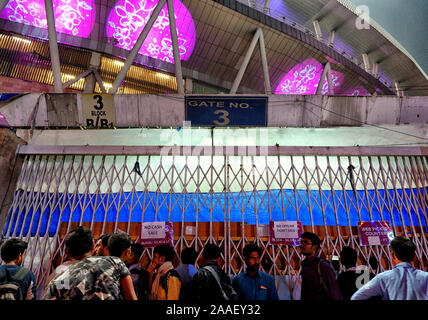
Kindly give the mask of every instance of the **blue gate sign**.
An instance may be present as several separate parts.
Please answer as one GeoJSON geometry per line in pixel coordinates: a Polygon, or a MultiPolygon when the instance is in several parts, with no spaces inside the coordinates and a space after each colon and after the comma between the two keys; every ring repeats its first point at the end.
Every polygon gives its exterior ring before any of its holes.
{"type": "Polygon", "coordinates": [[[246,97],[238,96],[232,97],[186,96],[185,102],[186,104],[186,120],[191,122],[191,126],[213,126],[220,127],[243,126],[266,126],[268,97],[246,97]]]}

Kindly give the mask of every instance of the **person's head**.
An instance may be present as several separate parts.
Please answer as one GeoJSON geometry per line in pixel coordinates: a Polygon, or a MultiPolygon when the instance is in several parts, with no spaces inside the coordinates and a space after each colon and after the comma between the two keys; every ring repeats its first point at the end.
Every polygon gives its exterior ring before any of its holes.
{"type": "Polygon", "coordinates": [[[217,261],[221,254],[221,249],[216,245],[211,243],[206,245],[205,246],[203,250],[203,256],[205,261],[217,261]]]}
{"type": "Polygon", "coordinates": [[[95,245],[95,256],[107,256],[109,255],[108,248],[108,241],[111,234],[102,234],[98,239],[95,245]]]}
{"type": "Polygon", "coordinates": [[[1,249],[1,259],[6,263],[10,263],[18,265],[22,265],[23,257],[24,253],[28,246],[28,243],[22,240],[15,238],[7,240],[2,246],[1,249]]]}
{"type": "Polygon", "coordinates": [[[161,245],[156,247],[155,246],[153,253],[153,258],[152,262],[157,265],[155,266],[159,267],[166,262],[172,262],[172,260],[174,256],[174,249],[169,245],[161,245]]]}
{"type": "Polygon", "coordinates": [[[346,247],[343,247],[340,255],[340,259],[341,263],[345,266],[346,269],[351,268],[356,266],[357,262],[357,257],[358,255],[356,250],[349,246],[344,246],[346,247]]]}
{"type": "Polygon", "coordinates": [[[112,256],[119,257],[125,264],[128,261],[131,254],[131,247],[132,241],[130,235],[123,233],[113,233],[115,234],[111,234],[108,240],[107,246],[108,246],[109,255],[112,256]]]}
{"type": "Polygon", "coordinates": [[[397,264],[401,262],[411,262],[415,255],[416,249],[416,247],[413,242],[409,239],[397,236],[392,240],[390,244],[392,251],[392,255],[394,263],[397,264]]]}
{"type": "Polygon", "coordinates": [[[262,250],[255,244],[249,244],[245,246],[243,250],[243,254],[247,268],[247,270],[251,271],[255,271],[259,270],[260,264],[260,260],[262,252],[262,250]]]}
{"type": "Polygon", "coordinates": [[[320,246],[321,242],[319,238],[316,234],[309,232],[304,232],[301,236],[300,247],[299,245],[302,254],[308,257],[310,257],[315,256],[320,248],[320,246]]]}
{"type": "Polygon", "coordinates": [[[181,252],[181,260],[183,264],[189,264],[194,265],[198,255],[195,249],[190,247],[186,248],[181,252]]]}
{"type": "Polygon", "coordinates": [[[89,228],[83,226],[79,226],[68,233],[65,237],[65,248],[67,253],[70,257],[74,259],[79,260],[83,259],[86,255],[91,254],[94,249],[94,244],[92,232],[89,228]]]}
{"type": "Polygon", "coordinates": [[[378,262],[375,256],[370,256],[369,260],[369,264],[373,271],[376,272],[378,267],[378,262]]]}
{"type": "Polygon", "coordinates": [[[139,263],[139,261],[144,251],[144,247],[140,244],[139,243],[135,243],[131,245],[131,250],[127,265],[130,265],[139,263]]]}

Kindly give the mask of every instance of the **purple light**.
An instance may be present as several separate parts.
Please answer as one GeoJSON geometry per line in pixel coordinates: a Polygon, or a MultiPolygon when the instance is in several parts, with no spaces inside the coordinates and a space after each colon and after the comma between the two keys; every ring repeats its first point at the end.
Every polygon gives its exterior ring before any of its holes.
{"type": "Polygon", "coordinates": [[[292,68],[281,81],[276,89],[275,93],[280,94],[284,94],[307,95],[316,94],[317,87],[320,80],[323,68],[322,64],[315,59],[311,58],[306,60],[292,68]]]}
{"type": "MultiPolygon", "coordinates": [[[[57,32],[85,38],[89,37],[94,25],[96,13],[95,6],[95,0],[53,0],[55,23],[57,32]]],[[[0,18],[11,21],[47,29],[47,23],[44,0],[10,0],[0,15],[0,18]]]]}
{"type": "MultiPolygon", "coordinates": [[[[316,93],[323,69],[323,65],[313,58],[306,60],[292,68],[281,81],[274,93],[279,94],[312,95],[316,93]]],[[[334,88],[334,94],[338,94],[344,82],[344,76],[342,73],[335,71],[331,71],[334,88]]],[[[329,86],[327,76],[320,94],[329,94],[329,86]]]]}
{"type": "MultiPolygon", "coordinates": [[[[332,81],[334,89],[333,90],[333,94],[339,94],[341,88],[342,88],[344,81],[344,74],[340,73],[341,72],[333,71],[332,69],[331,73],[332,77],[332,81]]],[[[321,91],[321,94],[324,95],[329,94],[329,85],[327,77],[326,78],[324,82],[323,87],[321,91]]]]}
{"type": "MultiPolygon", "coordinates": [[[[119,0],[109,14],[106,31],[107,37],[116,39],[115,46],[129,50],[133,47],[157,4],[159,0],[119,0]]],[[[156,59],[173,63],[174,60],[167,5],[165,5],[162,10],[141,48],[139,53],[156,59]]],[[[187,8],[178,0],[173,0],[178,36],[178,41],[181,60],[185,61],[189,59],[193,51],[196,40],[196,33],[193,19],[187,8]]]]}
{"type": "Polygon", "coordinates": [[[348,90],[345,90],[342,94],[342,95],[351,96],[370,96],[371,94],[367,89],[360,85],[358,86],[348,90]]]}

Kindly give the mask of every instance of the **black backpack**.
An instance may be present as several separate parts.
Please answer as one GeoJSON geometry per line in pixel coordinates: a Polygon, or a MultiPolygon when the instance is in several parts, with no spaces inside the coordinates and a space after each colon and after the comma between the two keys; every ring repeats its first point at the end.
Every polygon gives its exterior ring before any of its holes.
{"type": "Polygon", "coordinates": [[[12,277],[7,269],[8,268],[0,268],[0,300],[23,300],[25,298],[20,285],[22,280],[28,275],[29,271],[28,269],[21,267],[12,277]]]}

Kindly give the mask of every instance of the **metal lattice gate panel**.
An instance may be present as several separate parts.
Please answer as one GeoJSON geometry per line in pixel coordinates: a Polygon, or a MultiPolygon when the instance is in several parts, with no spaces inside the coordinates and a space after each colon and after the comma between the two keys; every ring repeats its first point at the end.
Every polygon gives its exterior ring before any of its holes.
{"type": "MultiPolygon", "coordinates": [[[[299,280],[301,256],[296,246],[269,245],[265,227],[271,221],[301,221],[305,230],[314,232],[321,236],[324,255],[339,255],[342,246],[349,245],[358,250],[360,263],[366,264],[371,255],[379,261],[379,271],[391,268],[392,264],[389,248],[382,246],[359,246],[357,226],[360,221],[383,220],[389,222],[395,234],[410,237],[416,243],[418,267],[426,270],[428,259],[427,232],[428,182],[427,157],[416,148],[408,154],[390,152],[385,156],[373,149],[373,155],[346,155],[350,148],[309,153],[310,147],[304,151],[291,147],[275,153],[239,156],[236,150],[225,155],[194,155],[180,151],[176,155],[159,153],[142,146],[138,154],[105,148],[89,155],[87,150],[67,150],[63,147],[48,152],[21,152],[25,159],[3,235],[7,238],[14,237],[24,238],[30,242],[24,264],[35,272],[38,283],[43,283],[54,267],[61,262],[64,256],[63,240],[66,233],[75,226],[84,225],[92,229],[95,236],[120,230],[130,233],[134,240],[137,236],[139,223],[151,221],[172,221],[174,225],[174,246],[178,257],[183,248],[193,246],[199,253],[207,242],[217,243],[222,249],[223,268],[231,275],[242,272],[245,268],[241,251],[248,242],[257,242],[263,249],[263,266],[266,272],[275,275],[279,286],[282,278],[291,293],[299,280]],[[102,156],[101,151],[112,154],[102,156]]],[[[152,250],[145,249],[144,260],[151,258],[152,250]]]]}

